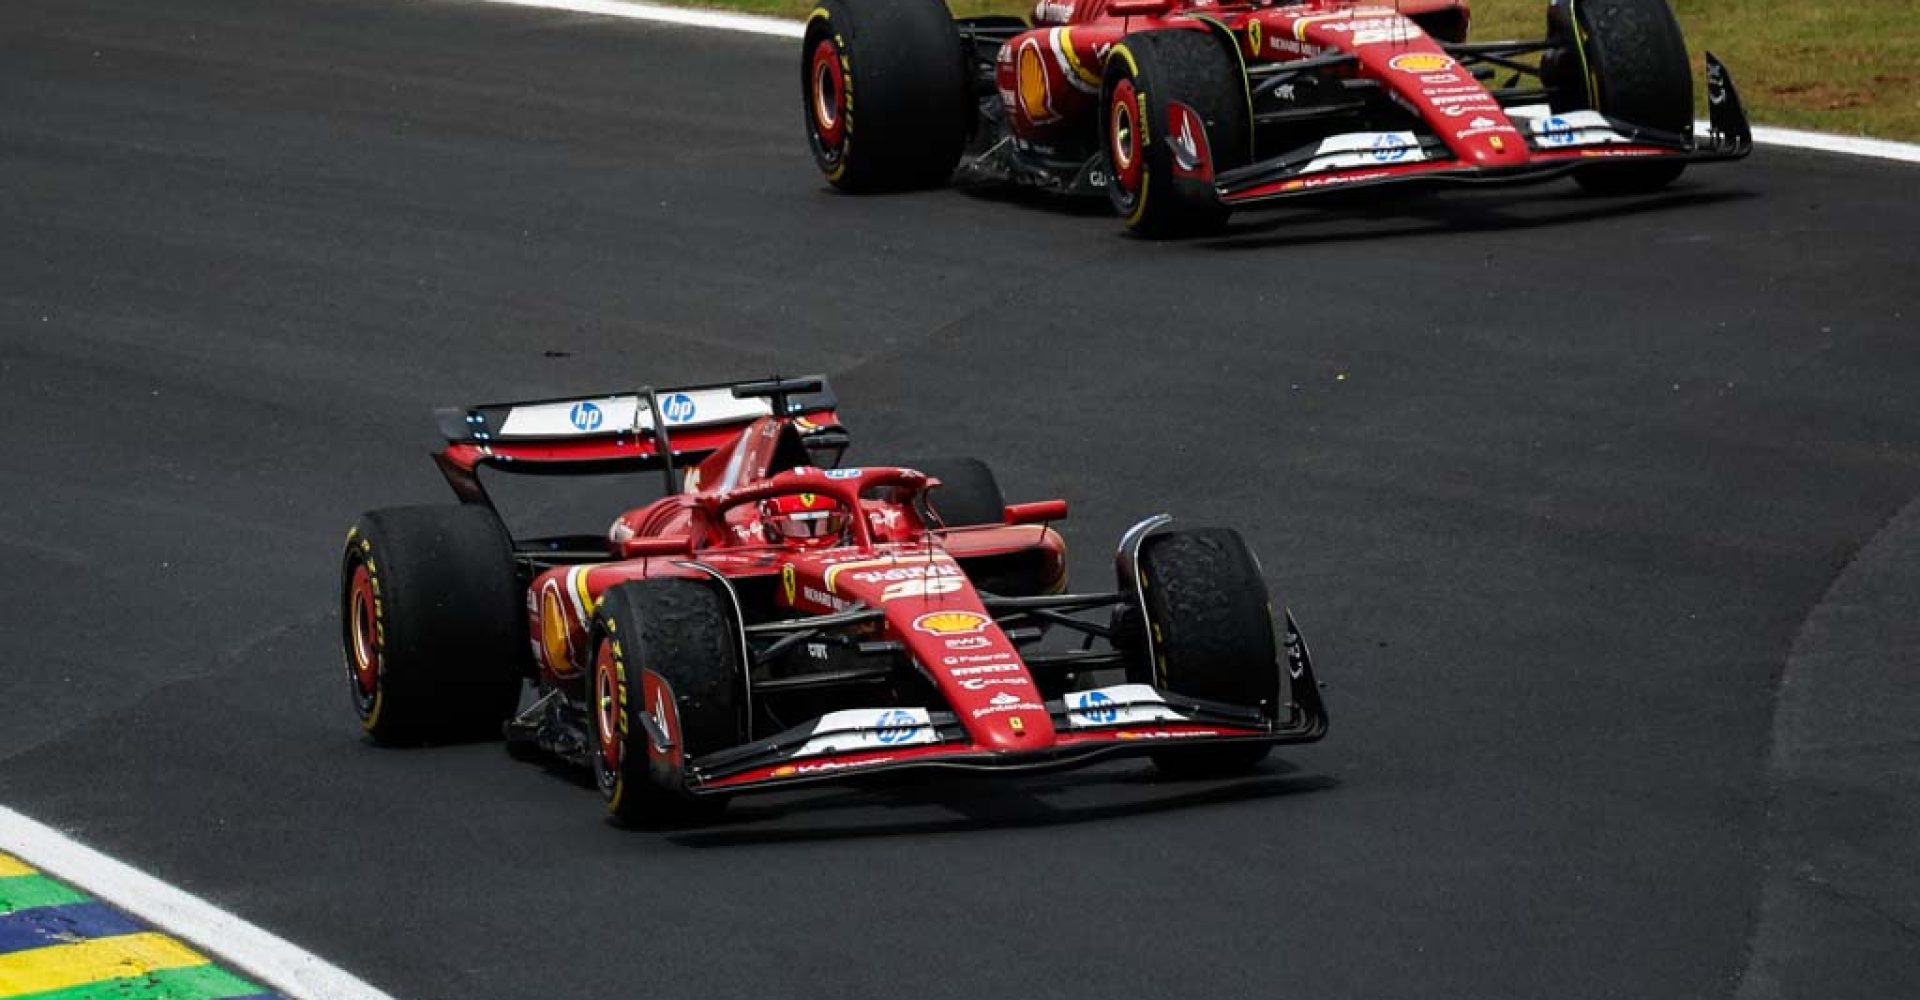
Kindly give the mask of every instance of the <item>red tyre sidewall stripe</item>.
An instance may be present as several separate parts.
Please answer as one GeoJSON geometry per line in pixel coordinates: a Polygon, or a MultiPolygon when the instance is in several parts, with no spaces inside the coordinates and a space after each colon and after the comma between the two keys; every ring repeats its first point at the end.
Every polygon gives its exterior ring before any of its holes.
{"type": "Polygon", "coordinates": [[[1114,182],[1130,196],[1137,196],[1144,167],[1144,150],[1140,141],[1140,124],[1138,120],[1137,93],[1131,80],[1123,78],[1115,84],[1109,99],[1108,119],[1109,123],[1108,136],[1109,155],[1113,165],[1114,182]]]}
{"type": "Polygon", "coordinates": [[[364,560],[356,560],[350,580],[348,607],[349,656],[351,663],[350,677],[354,685],[356,703],[364,716],[370,712],[379,692],[381,660],[381,630],[378,586],[372,571],[364,560]]]}
{"type": "Polygon", "coordinates": [[[845,78],[838,47],[831,38],[824,38],[815,46],[810,64],[809,75],[810,116],[821,146],[829,152],[839,152],[847,130],[847,116],[845,78]],[[832,88],[831,101],[826,100],[823,84],[832,88]]]}
{"type": "Polygon", "coordinates": [[[595,714],[595,726],[599,748],[603,791],[610,791],[618,784],[627,733],[626,710],[627,689],[624,666],[614,648],[615,640],[609,639],[600,643],[594,665],[591,709],[595,714]]]}

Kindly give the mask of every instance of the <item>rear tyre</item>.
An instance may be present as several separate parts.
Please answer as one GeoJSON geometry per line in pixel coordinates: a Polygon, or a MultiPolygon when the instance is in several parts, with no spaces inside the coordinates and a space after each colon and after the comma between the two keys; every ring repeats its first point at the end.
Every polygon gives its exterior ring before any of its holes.
{"type": "Polygon", "coordinates": [[[915,469],[939,480],[942,485],[929,494],[929,504],[944,526],[951,528],[981,525],[996,525],[1004,523],[1004,495],[991,468],[981,460],[969,457],[938,457],[902,462],[903,467],[915,469]]]}
{"type": "Polygon", "coordinates": [[[508,533],[495,512],[479,506],[436,505],[375,510],[363,516],[349,533],[343,558],[341,600],[342,640],[350,689],[363,730],[378,744],[398,744],[496,738],[519,699],[528,645],[524,607],[508,533]]]}
{"type": "Polygon", "coordinates": [[[740,658],[739,624],[734,621],[731,604],[715,585],[696,580],[660,579],[624,583],[605,592],[596,610],[594,663],[588,693],[588,717],[595,778],[611,818],[621,826],[676,826],[712,818],[724,808],[725,799],[693,796],[686,791],[685,766],[703,755],[742,744],[747,738],[745,677],[740,658]]]}
{"type": "MultiPolygon", "coordinates": [[[[1548,38],[1559,45],[1558,54],[1542,66],[1555,112],[1591,108],[1612,118],[1685,136],[1692,132],[1693,104],[1690,64],[1682,32],[1665,0],[1561,0],[1548,6],[1548,38]]],[[[1674,181],[1686,168],[1682,161],[1596,164],[1574,174],[1581,187],[1596,194],[1629,194],[1654,191],[1674,181]]]]}
{"type": "Polygon", "coordinates": [[[1106,66],[1101,123],[1110,169],[1108,197],[1132,233],[1153,239],[1217,233],[1225,226],[1231,210],[1219,200],[1211,180],[1219,172],[1245,164],[1249,147],[1250,109],[1246,79],[1237,55],[1207,31],[1181,29],[1132,34],[1114,47],[1106,66]]]}
{"type": "Polygon", "coordinates": [[[959,36],[943,0],[821,0],[806,23],[803,45],[802,87],[809,144],[818,167],[833,186],[851,193],[908,189],[944,185],[956,167],[975,112],[959,36]]]}
{"type": "MultiPolygon", "coordinates": [[[[1267,588],[1254,557],[1238,533],[1230,529],[1168,530],[1148,537],[1136,562],[1144,599],[1144,626],[1152,634],[1153,660],[1145,658],[1145,635],[1135,635],[1141,655],[1133,658],[1127,679],[1200,699],[1275,711],[1280,697],[1280,672],[1267,588]]],[[[1247,770],[1269,754],[1270,744],[1254,743],[1168,748],[1151,755],[1159,769],[1179,776],[1206,776],[1247,770]]],[[[1122,590],[1131,590],[1134,581],[1122,581],[1122,590]]]]}

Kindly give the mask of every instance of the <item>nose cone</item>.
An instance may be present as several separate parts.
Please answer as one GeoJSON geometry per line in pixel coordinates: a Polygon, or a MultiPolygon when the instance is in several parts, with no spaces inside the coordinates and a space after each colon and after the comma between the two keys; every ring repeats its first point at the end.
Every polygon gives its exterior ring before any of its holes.
{"type": "Polygon", "coordinates": [[[1029,683],[1026,687],[1000,691],[980,704],[962,711],[967,728],[976,743],[988,749],[1019,752],[1042,749],[1052,746],[1057,738],[1054,728],[1037,689],[1029,683]]]}
{"type": "Polygon", "coordinates": [[[1529,158],[1528,149],[1524,140],[1517,130],[1501,130],[1457,139],[1452,145],[1456,155],[1474,167],[1493,168],[1524,164],[1529,158]]]}
{"type": "Polygon", "coordinates": [[[1055,732],[1041,694],[1015,647],[984,610],[922,606],[922,610],[903,606],[899,626],[915,657],[935,680],[972,741],[987,750],[1019,752],[1044,749],[1055,744],[1055,732]]]}
{"type": "Polygon", "coordinates": [[[848,606],[856,604],[883,609],[891,633],[934,681],[973,743],[990,751],[1019,752],[1047,749],[1057,738],[1042,697],[1017,650],[986,609],[958,562],[948,555],[917,549],[883,553],[872,558],[800,568],[796,591],[803,599],[816,590],[821,600],[848,606]]]}
{"type": "Polygon", "coordinates": [[[1417,111],[1463,165],[1480,169],[1519,166],[1531,159],[1524,136],[1513,124],[1496,99],[1474,75],[1403,17],[1375,18],[1370,14],[1364,26],[1337,20],[1315,21],[1309,28],[1309,36],[1319,31],[1337,48],[1350,49],[1372,77],[1394,92],[1404,105],[1417,111]],[[1393,44],[1363,43],[1361,37],[1384,29],[1373,20],[1403,32],[1405,41],[1393,44]]]}

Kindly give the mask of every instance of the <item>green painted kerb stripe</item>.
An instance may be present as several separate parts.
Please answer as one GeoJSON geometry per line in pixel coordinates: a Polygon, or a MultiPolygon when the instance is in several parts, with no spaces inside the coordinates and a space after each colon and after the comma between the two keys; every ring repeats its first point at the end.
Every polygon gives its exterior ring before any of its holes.
{"type": "Polygon", "coordinates": [[[154,971],[142,976],[108,980],[64,989],[17,996],[7,1000],[218,1000],[225,998],[252,996],[269,991],[212,964],[182,968],[154,971]]]}
{"type": "Polygon", "coordinates": [[[27,909],[88,901],[90,897],[44,875],[21,875],[0,878],[0,913],[8,913],[27,909]]]}

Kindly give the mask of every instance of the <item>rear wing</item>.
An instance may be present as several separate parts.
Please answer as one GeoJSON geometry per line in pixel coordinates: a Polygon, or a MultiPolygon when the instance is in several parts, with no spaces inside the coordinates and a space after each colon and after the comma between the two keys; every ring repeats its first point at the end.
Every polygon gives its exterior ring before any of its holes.
{"type": "Polygon", "coordinates": [[[452,489],[463,502],[492,505],[477,476],[482,466],[512,473],[558,475],[661,470],[667,474],[669,491],[674,493],[673,468],[698,461],[732,442],[751,422],[770,415],[790,418],[810,450],[844,449],[848,435],[835,418],[836,397],[823,375],[797,379],[775,379],[638,390],[632,392],[437,409],[436,420],[448,446],[433,457],[452,489]]]}

